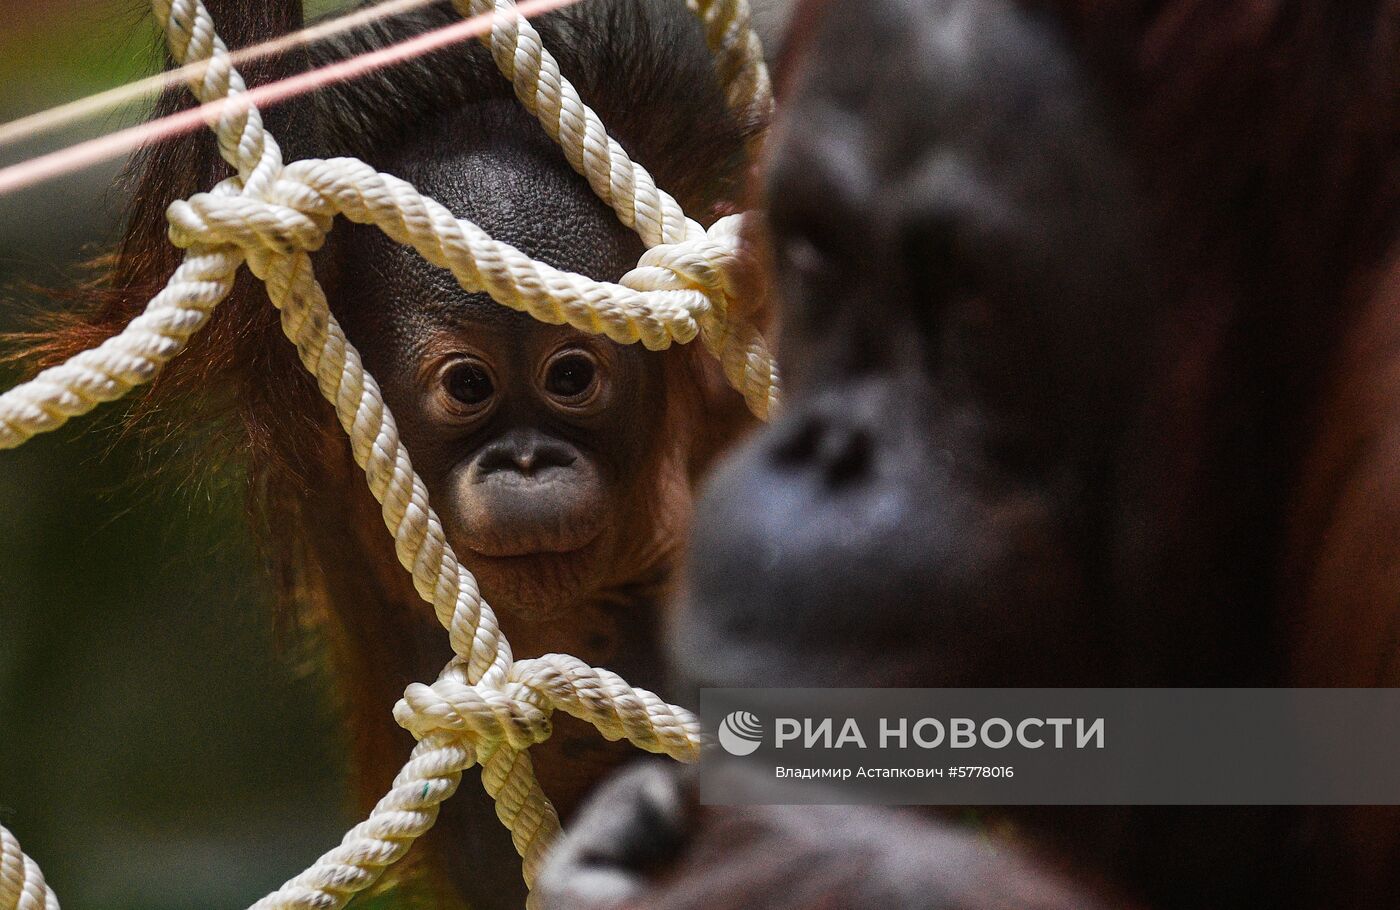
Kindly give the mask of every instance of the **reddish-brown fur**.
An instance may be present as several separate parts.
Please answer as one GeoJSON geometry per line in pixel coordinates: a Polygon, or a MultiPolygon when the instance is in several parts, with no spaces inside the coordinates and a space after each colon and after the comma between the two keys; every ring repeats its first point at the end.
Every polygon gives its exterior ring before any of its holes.
{"type": "MultiPolygon", "coordinates": [[[[1299,686],[1397,686],[1400,680],[1400,262],[1400,5],[1390,0],[1356,3],[1180,2],[1166,4],[1049,2],[1067,15],[1088,56],[1120,88],[1137,154],[1178,243],[1176,280],[1191,306],[1174,327],[1180,350],[1201,352],[1178,360],[1178,375],[1162,390],[1168,427],[1161,435],[1174,446],[1160,501],[1195,502],[1195,512],[1179,516],[1192,559],[1239,560],[1252,569],[1246,582],[1267,590],[1276,617],[1247,619],[1278,624],[1277,679],[1299,686]],[[1258,492],[1248,518],[1216,514],[1216,494],[1247,479],[1258,492]],[[1247,389],[1231,385],[1243,365],[1266,380],[1247,389]]],[[[1317,810],[1318,861],[1316,907],[1374,907],[1400,887],[1400,813],[1393,806],[1317,810]]]]}
{"type": "MultiPolygon", "coordinates": [[[[1011,5],[1045,14],[1104,98],[1156,225],[1168,322],[1161,340],[1164,369],[1146,374],[1152,403],[1122,468],[1142,522],[1125,563],[1127,597],[1173,619],[1168,647],[1130,655],[1129,672],[1179,685],[1400,686],[1400,2],[1297,0],[1022,0],[1011,5]]],[[[1276,907],[1346,910],[1395,906],[1400,889],[1400,811],[1393,807],[1292,808],[1165,807],[1005,813],[1019,835],[950,825],[947,816],[925,817],[913,832],[905,810],[725,809],[700,807],[648,824],[678,841],[671,851],[604,844],[559,870],[557,906],[577,909],[589,880],[636,886],[617,906],[658,908],[999,907],[1276,907]],[[969,842],[986,838],[996,845],[984,858],[969,857],[969,842]],[[869,835],[867,811],[894,832],[869,835]],[[1064,896],[1064,874],[1085,890],[1064,896]],[[1035,860],[1016,869],[1002,864],[1020,855],[1035,860]],[[965,840],[938,844],[954,828],[965,840]]],[[[839,73],[842,60],[803,60],[815,38],[795,35],[784,59],[839,73]]],[[[626,793],[585,815],[582,828],[626,812],[639,799],[626,793]]],[[[835,3],[804,0],[793,21],[811,29],[835,3]]],[[[1068,671],[1084,656],[1067,640],[1045,643],[1068,671]]],[[[781,89],[814,70],[790,68],[777,79],[781,89]]],[[[1010,654],[999,667],[1007,674],[1024,655],[1010,654]]],[[[910,1],[910,17],[928,10],[910,1]]]]}
{"type": "MultiPolygon", "coordinates": [[[[280,619],[289,628],[313,627],[325,645],[334,688],[345,707],[359,804],[367,807],[383,795],[413,743],[389,714],[408,682],[431,681],[450,656],[446,635],[414,591],[333,414],[298,361],[260,284],[244,270],[233,292],[182,354],[138,398],[127,419],[131,430],[178,443],[194,472],[229,469],[246,479],[248,507],[276,584],[280,619]]],[[[36,368],[60,361],[118,332],[163,285],[183,255],[166,240],[165,209],[172,200],[206,190],[231,172],[215,155],[213,138],[204,130],[144,150],[128,169],[131,199],[126,230],[117,253],[100,263],[98,279],[74,295],[81,303],[15,340],[36,368]]],[[[743,181],[727,172],[756,124],[725,121],[703,124],[657,121],[636,94],[589,91],[588,81],[606,81],[616,60],[603,60],[591,74],[572,74],[625,143],[645,151],[643,161],[689,213],[708,221],[735,208],[732,189],[743,181]]],[[[639,476],[660,478],[663,459],[685,458],[681,474],[694,481],[733,436],[752,423],[737,395],[727,388],[709,354],[698,344],[663,352],[668,393],[660,437],[675,445],[636,467],[639,476]]],[[[507,618],[505,625],[517,657],[562,651],[625,673],[630,661],[654,663],[654,617],[622,602],[582,606],[549,623],[507,618]]],[[[608,744],[580,722],[561,716],[552,741],[532,751],[542,783],[563,813],[568,813],[602,772],[630,753],[626,744],[608,744]]],[[[300,27],[299,3],[208,2],[223,39],[233,49],[300,27]]],[[[433,838],[442,850],[468,853],[463,843],[493,825],[478,793],[462,793],[445,813],[433,838]],[[461,810],[471,802],[485,817],[461,810]]],[[[292,161],[309,120],[304,106],[263,111],[265,121],[292,161]]],[[[666,527],[684,526],[691,490],[655,489],[644,508],[667,514],[666,527]]],[[[653,603],[664,584],[677,538],[643,577],[617,579],[653,603]]],[[[245,69],[250,86],[303,69],[306,60],[295,54],[245,69]]],[[[184,88],[161,97],[156,115],[191,106],[184,88]]],[[[323,262],[320,275],[333,303],[337,298],[333,262],[323,262]]],[[[337,103],[353,105],[375,85],[350,85],[337,103]]],[[[491,71],[490,92],[506,96],[508,85],[491,71]]],[[[656,92],[694,91],[655,79],[656,92]]],[[[434,59],[445,65],[461,49],[451,48],[434,59]]],[[[513,868],[492,871],[519,880],[513,868]]],[[[474,778],[462,790],[480,790],[474,778]]]]}

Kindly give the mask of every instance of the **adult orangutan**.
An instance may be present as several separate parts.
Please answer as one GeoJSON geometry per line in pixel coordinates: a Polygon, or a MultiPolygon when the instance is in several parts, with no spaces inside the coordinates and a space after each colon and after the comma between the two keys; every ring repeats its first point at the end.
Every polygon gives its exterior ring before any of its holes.
{"type": "MultiPolygon", "coordinates": [[[[636,685],[661,690],[656,606],[687,534],[693,485],[718,450],[750,423],[743,405],[699,346],[654,353],[530,318],[462,290],[448,274],[371,227],[340,224],[315,259],[333,310],[378,382],[457,554],[474,573],[520,657],[560,651],[619,672],[636,685]]],[[[367,805],[383,794],[413,745],[390,714],[407,683],[432,680],[450,656],[446,636],[415,592],[340,427],[284,337],[261,286],[245,275],[193,345],[152,385],[134,419],[181,434],[212,435],[213,455],[247,471],[251,507],[264,529],[286,608],[310,619],[323,635],[353,735],[359,790],[367,805]]],[[[453,46],[267,112],[290,158],[352,155],[410,182],[496,238],[556,267],[614,282],[637,263],[642,243],[592,191],[512,91],[483,46],[453,46]]],[[[680,0],[593,0],[537,21],[544,43],[614,136],[692,216],[706,223],[732,211],[746,172],[746,145],[763,125],[728,111],[701,25],[680,0]]],[[[165,207],[228,176],[211,138],[202,132],[150,148],[134,167],[133,202],[125,237],[96,307],[69,322],[44,349],[55,360],[113,333],[133,317],[173,271],[177,254],[166,240],[165,207]]],[[[448,803],[428,841],[438,865],[475,910],[521,906],[525,895],[518,858],[486,795],[471,786],[448,803]]],[[[573,718],[559,717],[553,738],[532,752],[541,783],[566,820],[582,795],[629,751],[573,718]]],[[[446,3],[298,51],[247,74],[251,83],[364,53],[458,19],[446,3]]],[[[243,3],[206,2],[231,48],[253,43],[300,27],[301,0],[243,3]]],[[[163,98],[158,114],[191,104],[184,90],[163,98]]]]}
{"type": "MultiPolygon", "coordinates": [[[[812,0],[801,5],[780,82],[785,88],[762,184],[779,296],[787,395],[782,416],[720,466],[700,505],[674,632],[675,667],[692,686],[1397,686],[1400,675],[1400,3],[1261,0],[876,0],[857,4],[812,0]]],[[[984,813],[975,830],[946,814],[887,809],[697,807],[672,777],[648,767],[600,794],[542,878],[547,907],[706,908],[1329,908],[1395,907],[1400,888],[1400,818],[1392,808],[1008,808],[984,813]]]]}

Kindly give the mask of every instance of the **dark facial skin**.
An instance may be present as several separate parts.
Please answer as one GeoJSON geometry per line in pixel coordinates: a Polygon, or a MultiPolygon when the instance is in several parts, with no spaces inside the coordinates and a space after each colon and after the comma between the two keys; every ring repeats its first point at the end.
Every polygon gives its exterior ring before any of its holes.
{"type": "MultiPolygon", "coordinates": [[[[535,20],[548,46],[615,137],[698,219],[766,207],[782,305],[786,412],[711,485],[671,636],[682,704],[695,684],[1124,685],[1397,685],[1396,460],[1400,291],[1395,94],[1400,0],[867,0],[801,0],[762,188],[767,200],[740,200],[756,125],[728,115],[701,28],[679,0],[589,0],[535,20]]],[[[691,508],[690,483],[746,426],[741,402],[684,350],[654,357],[535,323],[470,294],[373,230],[339,223],[316,260],[334,310],[381,383],[454,544],[499,612],[517,658],[558,650],[662,690],[656,608],[691,508]],[[575,350],[594,363],[590,389],[577,362],[551,382],[551,366],[575,350]]],[[[577,804],[627,754],[571,718],[556,718],[554,738],[530,751],[542,784],[573,831],[543,875],[540,904],[568,909],[1091,908],[1090,892],[1118,910],[1372,910],[1400,891],[1400,815],[1362,806],[1328,811],[1143,808],[993,815],[975,832],[945,817],[864,810],[716,810],[693,806],[683,779],[647,771],[618,782],[575,820],[577,804]]],[[[280,615],[318,628],[345,720],[361,808],[380,799],[413,745],[387,712],[408,683],[432,679],[449,656],[443,633],[403,572],[341,429],[284,338],[258,281],[240,279],[186,355],[171,361],[128,419],[239,471],[265,541],[280,615]]],[[[528,253],[599,278],[621,275],[640,250],[525,114],[483,47],[467,42],[263,111],[289,158],[352,155],[404,176],[528,253]]],[[[170,137],[135,157],[126,231],[109,275],[84,291],[77,318],[43,326],[35,366],[54,364],[119,332],[167,282],[181,254],[167,242],[166,207],[229,175],[207,133],[170,137]]],[[[474,910],[521,907],[518,857],[472,773],[401,870],[442,871],[474,910]]],[[[444,2],[247,66],[249,85],[350,58],[460,20],[444,2]]],[[[249,46],[301,28],[302,0],[204,0],[230,47],[249,46]]],[[[157,100],[159,116],[190,106],[182,88],[157,100]]]]}
{"type": "MultiPolygon", "coordinates": [[[[652,352],[543,322],[461,289],[452,276],[374,229],[347,226],[348,242],[337,252],[338,282],[356,302],[344,308],[347,332],[381,386],[452,545],[501,619],[517,658],[562,651],[623,674],[638,686],[661,688],[656,630],[658,591],[667,578],[690,515],[689,428],[675,425],[668,360],[687,351],[652,352]]],[[[533,121],[511,100],[483,103],[390,153],[380,164],[501,240],[549,264],[600,279],[615,280],[635,264],[643,246],[597,198],[533,121]]],[[[521,906],[524,896],[517,857],[487,798],[473,780],[446,806],[430,839],[455,886],[480,910],[521,906]]],[[[596,780],[633,752],[627,743],[609,743],[585,723],[561,715],[550,740],[530,751],[541,783],[565,819],[596,780]]],[[[385,655],[405,664],[404,679],[432,678],[443,660],[441,630],[426,624],[419,634],[431,645],[417,667],[407,652],[385,655]]]]}
{"type": "MultiPolygon", "coordinates": [[[[884,0],[859,6],[833,3],[773,136],[764,182],[771,252],[781,304],[784,401],[780,416],[716,469],[700,505],[671,643],[675,669],[687,686],[1090,685],[1118,678],[1121,666],[1103,634],[1114,580],[1097,549],[1116,532],[1112,463],[1143,398],[1134,370],[1151,352],[1151,270],[1127,166],[1112,146],[1101,113],[1053,33],[1001,4],[927,0],[884,0]]],[[[548,907],[782,908],[892,906],[903,908],[1089,908],[1100,904],[1037,856],[988,851],[975,834],[904,811],[883,830],[879,810],[751,809],[720,811],[694,806],[687,781],[649,769],[622,777],[585,817],[545,879],[548,907]]]]}
{"type": "Polygon", "coordinates": [[[1113,675],[1116,663],[1090,631],[1101,627],[1112,582],[1086,551],[1113,533],[1109,463],[1143,390],[1133,371],[1149,352],[1151,290],[1133,190],[1094,103],[1051,33],[997,3],[890,1],[831,11],[826,36],[840,33],[846,68],[814,67],[787,105],[766,176],[772,246],[782,304],[785,406],[761,438],[727,461],[707,489],[690,565],[688,604],[677,621],[679,665],[693,681],[827,685],[856,677],[881,685],[1088,684],[1113,675]],[[747,641],[734,663],[714,658],[719,640],[747,641]],[[1007,648],[1024,658],[1008,665],[1007,648]]]}
{"type": "MultiPolygon", "coordinates": [[[[314,263],[333,311],[379,385],[456,554],[476,577],[518,659],[564,652],[665,696],[658,609],[687,535],[694,485],[716,456],[754,423],[701,344],[652,353],[544,323],[461,289],[451,277],[376,230],[338,219],[314,263]]],[[[173,440],[209,439],[196,456],[200,469],[223,464],[246,481],[248,511],[265,546],[275,608],[288,629],[309,630],[324,648],[328,685],[344,714],[350,781],[361,812],[376,804],[410,755],[414,740],[393,720],[392,707],[410,683],[432,681],[452,656],[446,635],[403,568],[341,426],[286,340],[262,284],[244,273],[188,353],[169,365],[130,420],[173,440]]],[[[352,156],[411,182],[456,213],[534,258],[598,279],[616,280],[636,264],[643,246],[572,169],[478,41],[465,41],[336,83],[262,111],[287,160],[352,156]]],[[[533,19],[545,45],[609,131],[689,215],[706,224],[737,209],[759,123],[729,110],[701,22],[678,0],[590,0],[533,19]]],[[[167,206],[229,176],[215,143],[201,130],[167,138],[134,157],[125,229],[111,267],[71,319],[46,325],[35,359],[57,362],[122,330],[166,283],[182,254],[168,242],[167,206]]],[[[432,892],[425,906],[518,909],[526,900],[519,857],[474,769],[396,874],[432,892]]],[[[462,22],[450,3],[437,2],[239,67],[251,86],[356,58],[462,22]]],[[[635,750],[561,715],[551,738],[528,752],[542,787],[566,823],[587,791],[635,750]]],[[[304,25],[302,0],[205,0],[223,39],[236,49],[297,32],[304,25]]],[[[187,89],[174,86],[156,102],[156,116],[172,115],[193,103],[187,89]]]]}
{"type": "MultiPolygon", "coordinates": [[[[741,400],[698,344],[651,352],[538,320],[461,289],[452,277],[372,228],[339,223],[317,263],[338,316],[380,385],[454,550],[494,609],[517,659],[564,652],[669,697],[660,661],[659,608],[688,533],[694,486],[715,455],[753,423],[741,400]]],[[[562,152],[518,101],[483,46],[468,44],[393,70],[380,79],[349,82],[318,102],[314,115],[328,129],[318,156],[350,153],[409,182],[493,237],[558,268],[613,282],[636,265],[644,246],[571,168],[562,152]]],[[[757,127],[728,114],[701,26],[682,3],[592,0],[536,21],[546,45],[619,142],[702,223],[731,209],[744,172],[746,140],[757,127]]],[[[407,756],[412,743],[385,712],[410,682],[433,679],[449,657],[445,636],[396,563],[375,508],[362,494],[364,478],[352,475],[353,492],[327,496],[317,513],[314,556],[335,588],[327,594],[345,649],[335,657],[358,696],[351,714],[362,795],[377,801],[407,756]]],[[[475,910],[519,908],[526,898],[518,854],[473,771],[443,810],[420,851],[430,858],[428,882],[448,881],[434,906],[463,899],[475,910]]],[[[555,716],[552,737],[529,752],[539,782],[566,824],[593,785],[635,752],[626,742],[609,742],[587,723],[555,716]]],[[[353,33],[338,57],[397,41],[392,22],[383,35],[353,33]]],[[[447,4],[416,13],[413,34],[459,21],[447,4]]],[[[345,446],[336,429],[331,458],[345,446]]]]}
{"type": "MultiPolygon", "coordinates": [[[[1273,438],[1240,432],[1230,396],[1260,384],[1259,364],[1279,361],[1277,350],[1246,360],[1201,325],[1277,302],[1277,292],[1189,309],[1214,290],[1204,278],[1158,258],[1200,227],[1175,210],[1186,190],[1156,199],[1136,165],[1150,158],[1114,130],[1141,114],[1117,109],[1072,37],[1042,4],[957,0],[880,0],[806,5],[820,25],[797,54],[763,182],[780,301],[785,399],[780,417],[722,463],[700,503],[670,641],[675,672],[686,686],[1063,686],[1288,685],[1274,658],[1282,607],[1243,541],[1267,541],[1288,490],[1263,486],[1298,423],[1273,438]],[[1223,391],[1203,391],[1207,371],[1218,370],[1223,391]]],[[[934,811],[698,807],[684,773],[647,768],[621,776],[593,803],[544,875],[545,907],[764,910],[873,906],[947,910],[1095,907],[1223,908],[1343,906],[1318,895],[1334,881],[1356,907],[1381,906],[1366,881],[1390,880],[1391,872],[1340,870],[1316,816],[1296,808],[1131,807],[991,810],[973,831],[934,811]]],[[[1287,350],[1280,315],[1249,343],[1287,350]]],[[[1226,208],[1220,223],[1255,230],[1239,209],[1226,208]]],[[[1241,61],[1242,83],[1258,75],[1241,61]]],[[[1373,837],[1377,855],[1394,844],[1373,837]]]]}
{"type": "MultiPolygon", "coordinates": [[[[666,406],[662,357],[564,326],[548,325],[460,288],[451,276],[376,230],[361,229],[346,262],[348,284],[373,302],[358,333],[367,365],[378,378],[458,555],[472,568],[494,608],[532,621],[549,618],[655,569],[674,544],[675,526],[654,526],[644,497],[657,492],[642,483],[650,465],[667,463],[660,429],[666,406]]],[[[384,165],[489,233],[554,266],[613,281],[635,264],[642,245],[592,193],[547,140],[518,127],[513,116],[485,142],[469,130],[432,136],[430,146],[408,143],[384,165]]]]}

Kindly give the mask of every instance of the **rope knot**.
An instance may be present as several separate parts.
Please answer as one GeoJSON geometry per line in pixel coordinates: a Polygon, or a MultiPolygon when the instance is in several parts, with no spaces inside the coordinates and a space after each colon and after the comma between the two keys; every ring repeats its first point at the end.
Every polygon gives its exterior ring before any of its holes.
{"type": "MultiPolygon", "coordinates": [[[[377,385],[332,313],[310,261],[337,215],[378,228],[452,274],[461,286],[540,319],[659,350],[700,337],[757,415],[765,417],[778,398],[774,361],[746,305],[761,292],[739,250],[740,216],[725,217],[705,232],[613,138],[563,75],[537,33],[510,0],[454,0],[460,11],[497,14],[487,41],[496,64],[511,80],[519,97],[594,191],[651,249],[620,286],[551,267],[501,242],[404,182],[351,158],[285,163],[202,0],[151,0],[176,63],[194,66],[185,82],[199,102],[225,101],[209,120],[222,158],[238,173],[209,191],[172,204],[167,211],[170,239],[188,252],[168,283],[120,333],[0,395],[0,449],[12,447],[149,381],[179,353],[233,287],[236,273],[244,264],[265,284],[284,331],[338,417],[418,594],[431,604],[457,655],[434,685],[409,685],[393,716],[420,740],[390,789],[363,821],[305,871],[254,905],[254,910],[337,909],[370,884],[431,826],[468,767],[480,762],[482,783],[521,856],[524,879],[531,886],[560,823],[534,774],[527,748],[547,738],[556,709],[591,724],[605,736],[686,761],[698,760],[705,736],[697,717],[609,671],[557,653],[517,662],[469,571],[458,562],[377,385]]],[[[727,99],[744,120],[763,119],[771,105],[767,74],[745,0],[689,0],[701,19],[727,99]]],[[[57,900],[9,833],[0,826],[0,910],[57,910],[57,900]]]]}
{"type": "Polygon", "coordinates": [[[461,662],[455,659],[432,686],[419,683],[411,684],[393,710],[395,720],[420,740],[433,733],[446,732],[464,739],[480,752],[482,746],[505,743],[520,751],[549,738],[552,731],[550,717],[553,707],[546,696],[527,684],[511,681],[501,688],[466,683],[461,674],[461,662]]]}
{"type": "Polygon", "coordinates": [[[249,253],[265,251],[282,255],[315,251],[322,246],[333,219],[333,212],[321,197],[308,187],[288,180],[277,181],[265,194],[255,195],[248,193],[236,177],[222,182],[211,191],[173,202],[167,210],[170,240],[178,247],[205,246],[235,246],[249,253]]]}
{"type": "Polygon", "coordinates": [[[702,236],[673,243],[654,246],[644,253],[637,266],[622,277],[620,284],[638,291],[666,291],[689,290],[700,291],[710,300],[712,308],[721,319],[728,310],[728,298],[735,295],[739,268],[746,259],[740,248],[740,233],[743,221],[742,213],[719,218],[702,236]]]}
{"type": "Polygon", "coordinates": [[[650,248],[641,258],[637,267],[622,277],[620,284],[641,291],[699,291],[710,303],[708,311],[696,314],[704,344],[716,355],[729,382],[742,393],[752,413],[766,420],[776,406],[779,393],[776,365],[758,328],[745,314],[759,308],[734,305],[749,296],[764,294],[764,289],[755,278],[759,273],[741,242],[743,213],[719,218],[702,237],[650,248]]]}

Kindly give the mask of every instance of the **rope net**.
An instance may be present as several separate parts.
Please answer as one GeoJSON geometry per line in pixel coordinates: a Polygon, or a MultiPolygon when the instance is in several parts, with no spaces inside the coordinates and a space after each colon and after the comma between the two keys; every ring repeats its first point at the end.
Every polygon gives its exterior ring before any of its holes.
{"type": "MultiPolygon", "coordinates": [[[[591,722],[603,736],[687,762],[699,758],[703,733],[695,715],[611,673],[561,653],[517,661],[474,577],[456,558],[375,381],[331,311],[310,263],[337,215],[378,228],[452,274],[463,288],[538,318],[655,350],[700,338],[755,414],[766,418],[778,400],[774,360],[757,328],[733,305],[741,214],[720,219],[707,230],[694,220],[608,134],[511,0],[453,0],[460,15],[491,17],[485,41],[498,67],[574,168],[649,248],[636,267],[617,283],[597,281],[537,262],[399,180],[350,157],[284,163],[278,143],[268,132],[202,0],[152,0],[176,65],[190,67],[187,85],[200,103],[223,102],[209,124],[235,176],[168,208],[170,240],[186,253],[166,285],[122,332],[0,395],[0,449],[13,448],[149,381],[186,345],[232,288],[236,271],[245,264],[264,283],[287,337],[337,415],[417,591],[447,631],[454,656],[433,684],[411,684],[393,710],[394,719],[419,741],[389,790],[367,816],[307,869],[253,905],[254,910],[334,910],[368,887],[428,829],[466,770],[475,764],[522,859],[523,878],[530,887],[560,829],[558,816],[536,780],[527,749],[549,737],[554,710],[591,722]]],[[[744,116],[767,117],[772,105],[768,76],[746,0],[687,0],[702,24],[728,104],[744,116]]],[[[10,832],[0,826],[0,910],[58,910],[57,899],[10,832]]]]}

